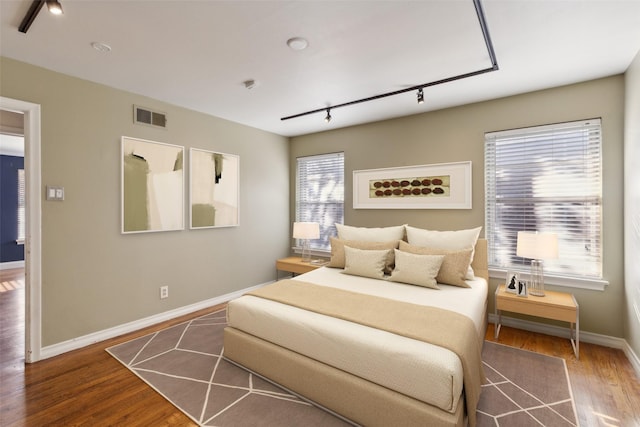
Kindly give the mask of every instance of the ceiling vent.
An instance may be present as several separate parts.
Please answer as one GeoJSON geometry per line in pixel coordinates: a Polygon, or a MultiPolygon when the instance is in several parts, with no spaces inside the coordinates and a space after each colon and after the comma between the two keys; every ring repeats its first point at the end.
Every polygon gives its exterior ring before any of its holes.
{"type": "Polygon", "coordinates": [[[142,124],[149,125],[156,127],[166,128],[166,123],[167,121],[165,113],[151,110],[150,109],[134,105],[134,123],[138,124],[142,124]]]}

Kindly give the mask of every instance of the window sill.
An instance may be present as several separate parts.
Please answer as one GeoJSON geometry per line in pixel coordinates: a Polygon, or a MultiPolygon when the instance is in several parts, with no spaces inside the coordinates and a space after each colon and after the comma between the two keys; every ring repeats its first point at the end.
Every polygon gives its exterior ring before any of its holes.
{"type": "Polygon", "coordinates": [[[17,245],[24,245],[25,243],[25,239],[19,239],[15,241],[17,245]]]}
{"type": "MultiPolygon", "coordinates": [[[[598,291],[604,291],[609,285],[609,281],[602,279],[596,279],[578,278],[563,276],[557,276],[545,274],[544,279],[545,285],[561,286],[563,287],[583,289],[598,291]]],[[[489,269],[490,278],[501,279],[505,280],[506,278],[507,270],[503,269],[489,269]]],[[[524,278],[528,280],[529,273],[526,269],[517,271],[524,273],[524,278]]]]}

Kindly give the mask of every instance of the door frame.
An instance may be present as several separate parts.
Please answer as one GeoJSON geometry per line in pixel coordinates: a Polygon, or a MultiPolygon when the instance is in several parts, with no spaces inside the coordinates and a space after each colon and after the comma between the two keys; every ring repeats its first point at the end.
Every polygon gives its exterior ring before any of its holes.
{"type": "Polygon", "coordinates": [[[25,152],[24,163],[26,183],[26,196],[25,261],[25,363],[31,363],[40,360],[42,347],[41,334],[41,278],[41,225],[42,192],[41,177],[41,106],[37,104],[5,97],[0,97],[0,109],[24,114],[24,138],[25,152]]]}

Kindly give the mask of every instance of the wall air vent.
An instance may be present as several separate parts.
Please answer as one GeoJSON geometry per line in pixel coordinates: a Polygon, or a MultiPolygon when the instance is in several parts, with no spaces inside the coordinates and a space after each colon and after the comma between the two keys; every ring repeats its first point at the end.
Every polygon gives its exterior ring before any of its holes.
{"type": "Polygon", "coordinates": [[[151,110],[147,108],[134,105],[134,123],[139,124],[150,125],[156,127],[166,128],[167,119],[165,113],[151,110]]]}

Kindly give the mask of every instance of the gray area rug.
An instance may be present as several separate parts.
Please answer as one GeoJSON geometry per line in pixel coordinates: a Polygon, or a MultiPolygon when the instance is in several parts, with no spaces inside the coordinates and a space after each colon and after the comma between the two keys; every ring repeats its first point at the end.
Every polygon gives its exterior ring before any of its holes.
{"type": "MultiPolygon", "coordinates": [[[[199,425],[224,427],[233,426],[348,426],[347,422],[294,396],[286,391],[226,361],[221,357],[223,350],[223,330],[226,325],[226,312],[222,310],[107,349],[110,354],[199,425]]],[[[484,385],[478,409],[478,426],[568,426],[576,426],[576,413],[564,360],[485,341],[483,356],[488,383],[484,385]]]]}

